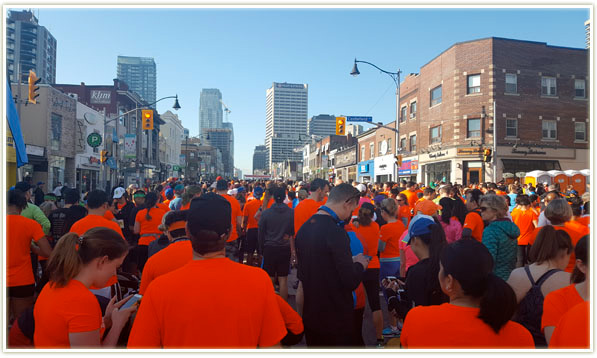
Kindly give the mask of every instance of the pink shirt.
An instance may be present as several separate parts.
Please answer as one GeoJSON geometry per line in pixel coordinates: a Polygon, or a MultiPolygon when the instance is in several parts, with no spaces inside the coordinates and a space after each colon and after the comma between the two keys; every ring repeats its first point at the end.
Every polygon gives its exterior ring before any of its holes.
{"type": "Polygon", "coordinates": [[[442,226],[444,230],[446,236],[446,240],[448,244],[452,243],[458,240],[462,237],[462,226],[458,220],[456,218],[452,217],[449,224],[447,224],[440,220],[442,226]]]}
{"type": "Polygon", "coordinates": [[[405,252],[406,262],[406,271],[408,271],[409,267],[410,267],[418,262],[419,260],[415,254],[413,252],[411,246],[403,242],[404,237],[407,235],[408,231],[409,230],[405,230],[401,236],[399,240],[399,249],[404,251],[405,252]]]}

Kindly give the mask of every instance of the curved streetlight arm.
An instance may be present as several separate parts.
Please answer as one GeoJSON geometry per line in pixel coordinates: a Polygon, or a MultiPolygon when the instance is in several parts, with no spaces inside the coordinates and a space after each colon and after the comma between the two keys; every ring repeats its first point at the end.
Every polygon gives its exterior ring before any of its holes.
{"type": "Polygon", "coordinates": [[[141,107],[137,107],[118,116],[109,120],[105,121],[105,124],[107,124],[122,117],[123,117],[128,114],[139,110],[144,108],[149,107],[165,99],[174,98],[177,100],[177,95],[175,96],[169,96],[161,98],[154,102],[150,104],[145,105],[141,107]]]}
{"type": "Polygon", "coordinates": [[[389,75],[392,78],[398,88],[399,85],[398,80],[399,82],[400,72],[401,72],[399,69],[397,73],[386,71],[380,68],[374,64],[366,61],[357,60],[355,57],[355,63],[364,63],[374,67],[375,68],[384,73],[389,75]]]}

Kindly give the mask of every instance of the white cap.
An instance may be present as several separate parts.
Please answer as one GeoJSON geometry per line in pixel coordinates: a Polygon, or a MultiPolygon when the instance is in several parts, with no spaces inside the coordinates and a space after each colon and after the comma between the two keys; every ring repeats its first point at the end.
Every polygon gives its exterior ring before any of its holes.
{"type": "Polygon", "coordinates": [[[117,199],[121,198],[124,194],[125,193],[125,189],[121,187],[117,187],[114,191],[113,199],[117,199]]]}
{"type": "Polygon", "coordinates": [[[237,195],[238,191],[235,187],[234,189],[229,190],[227,193],[229,195],[237,195]]]}
{"type": "Polygon", "coordinates": [[[362,183],[357,185],[357,189],[361,192],[365,192],[367,189],[367,187],[363,184],[362,183]]]}

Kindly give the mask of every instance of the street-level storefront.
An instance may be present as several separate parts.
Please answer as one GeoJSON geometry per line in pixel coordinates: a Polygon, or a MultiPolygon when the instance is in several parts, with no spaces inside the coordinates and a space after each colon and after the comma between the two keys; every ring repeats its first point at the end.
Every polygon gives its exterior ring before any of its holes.
{"type": "Polygon", "coordinates": [[[418,182],[417,176],[419,171],[418,170],[418,160],[416,156],[411,158],[407,158],[403,159],[402,163],[398,170],[399,180],[403,180],[407,181],[418,182]]]}
{"type": "Polygon", "coordinates": [[[358,177],[357,181],[361,183],[372,183],[374,178],[374,160],[366,160],[368,161],[363,161],[358,163],[358,177]]]}
{"type": "Polygon", "coordinates": [[[382,184],[394,180],[394,168],[396,159],[395,159],[394,155],[384,155],[386,156],[374,157],[374,164],[375,182],[382,184]]]}
{"type": "Polygon", "coordinates": [[[99,187],[100,177],[100,158],[93,155],[76,155],[76,187],[82,194],[96,189],[106,189],[99,187]]]}
{"type": "Polygon", "coordinates": [[[28,158],[28,164],[26,164],[21,167],[23,178],[31,175],[33,183],[42,182],[46,183],[46,191],[51,191],[54,187],[48,179],[48,161],[46,157],[46,151],[44,147],[26,144],[26,151],[28,158]]]}
{"type": "Polygon", "coordinates": [[[422,172],[421,180],[426,186],[435,181],[452,182],[456,181],[453,177],[453,170],[452,166],[456,166],[454,160],[456,157],[456,148],[449,149],[431,150],[419,155],[419,164],[422,172]]]}

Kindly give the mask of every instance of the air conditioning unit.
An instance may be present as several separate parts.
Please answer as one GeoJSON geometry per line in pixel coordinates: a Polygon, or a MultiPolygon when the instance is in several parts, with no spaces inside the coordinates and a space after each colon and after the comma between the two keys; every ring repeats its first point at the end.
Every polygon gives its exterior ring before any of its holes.
{"type": "Polygon", "coordinates": [[[410,118],[414,118],[415,117],[415,113],[410,113],[410,118]]]}

